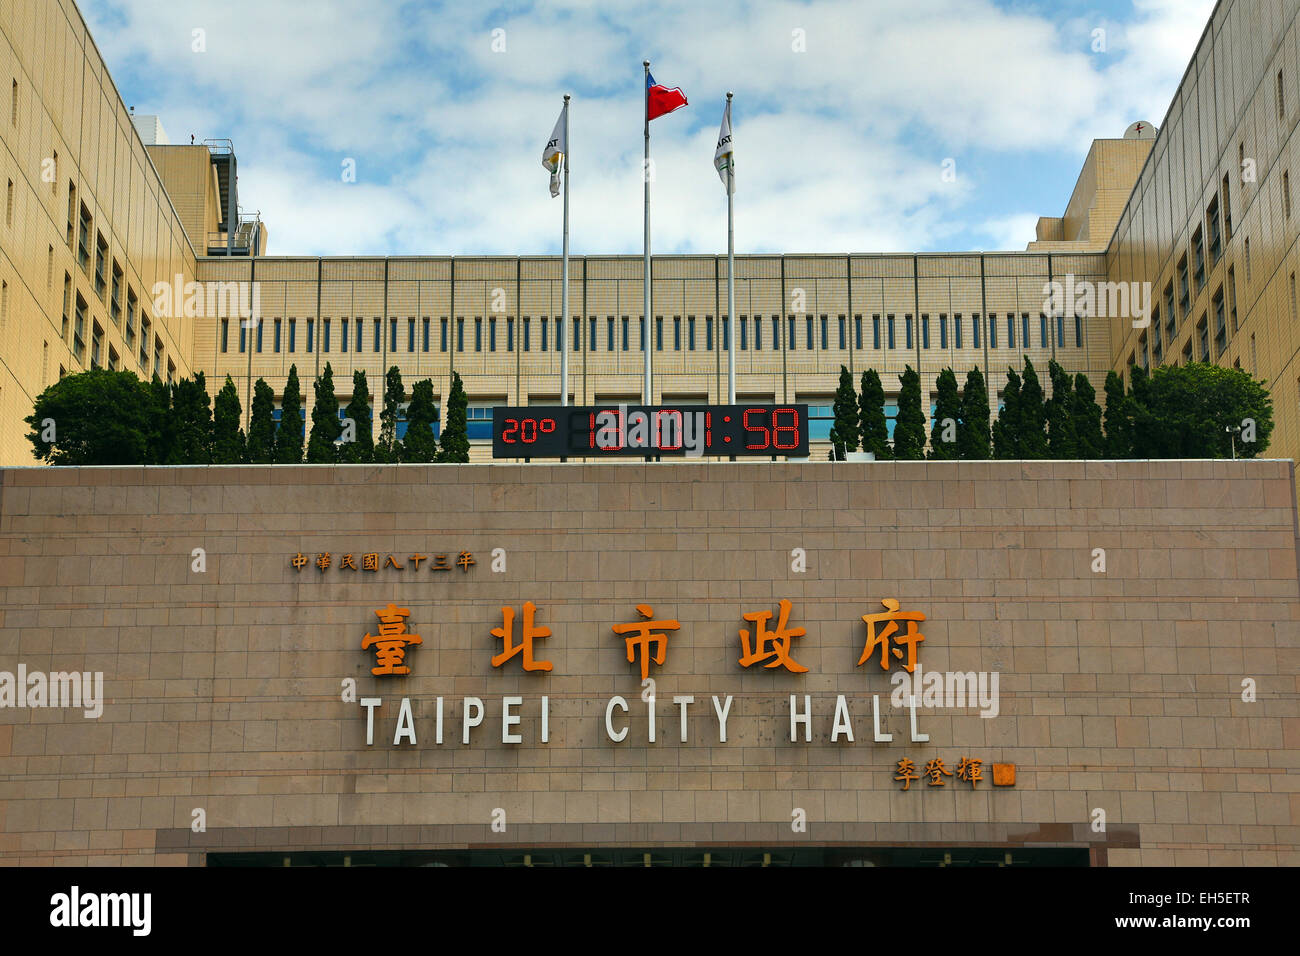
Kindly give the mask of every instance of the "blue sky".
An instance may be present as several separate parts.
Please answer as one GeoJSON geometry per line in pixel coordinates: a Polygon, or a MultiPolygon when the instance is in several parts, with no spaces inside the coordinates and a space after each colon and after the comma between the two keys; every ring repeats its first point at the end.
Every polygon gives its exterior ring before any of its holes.
{"type": "Polygon", "coordinates": [[[427,3],[418,0],[81,0],[81,8],[123,98],[138,113],[158,113],[173,143],[230,137],[240,159],[240,203],[268,223],[272,255],[531,254],[559,252],[561,202],[550,198],[540,155],[567,91],[571,94],[571,251],[578,255],[641,252],[642,58],[650,58],[657,81],[685,89],[691,105],[652,123],[654,251],[725,252],[726,198],[711,161],[726,90],[735,91],[736,251],[821,253],[1022,249],[1040,215],[1061,215],[1092,138],[1117,137],[1136,118],[1160,124],[1213,6],[1212,0],[1112,0],[1046,3],[1033,0],[912,0],[908,3],[660,0],[651,4],[564,0],[530,4],[427,3]]]}

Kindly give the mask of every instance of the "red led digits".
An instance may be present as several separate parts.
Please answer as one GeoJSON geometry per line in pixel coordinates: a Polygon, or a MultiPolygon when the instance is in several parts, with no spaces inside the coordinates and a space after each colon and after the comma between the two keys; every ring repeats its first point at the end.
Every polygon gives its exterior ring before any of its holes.
{"type": "Polygon", "coordinates": [[[779,450],[797,450],[800,445],[799,413],[796,409],[787,407],[776,409],[772,412],[773,436],[773,446],[779,450]],[[787,414],[793,417],[793,424],[780,425],[778,415],[787,414]],[[789,443],[782,443],[781,432],[790,432],[793,437],[789,439],[789,443]]]}
{"type": "Polygon", "coordinates": [[[766,409],[758,408],[749,408],[743,413],[743,423],[748,439],[745,446],[746,450],[763,450],[769,448],[772,442],[767,425],[751,424],[751,415],[762,416],[765,420],[767,413],[766,409]],[[761,444],[754,443],[758,440],[752,437],[756,431],[761,438],[761,444]]]}

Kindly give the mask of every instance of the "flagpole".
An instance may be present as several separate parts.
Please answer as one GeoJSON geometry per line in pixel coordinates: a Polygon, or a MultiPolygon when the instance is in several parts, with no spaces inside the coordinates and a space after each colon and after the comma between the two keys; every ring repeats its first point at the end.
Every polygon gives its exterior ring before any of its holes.
{"type": "Polygon", "coordinates": [[[563,171],[564,177],[562,263],[562,319],[559,327],[561,334],[561,363],[560,378],[561,406],[568,406],[568,343],[570,334],[567,325],[569,318],[569,147],[568,110],[570,95],[564,94],[564,138],[563,171]]]}
{"type": "MultiPolygon", "coordinates": [[[[734,249],[734,213],[733,208],[734,186],[734,151],[728,164],[728,305],[729,342],[728,357],[728,405],[736,405],[735,380],[736,375],[735,360],[737,325],[735,314],[734,249]]],[[[730,118],[730,106],[733,94],[730,90],[727,94],[727,114],[730,118]]]]}
{"type": "Polygon", "coordinates": [[[643,335],[644,361],[643,404],[649,406],[652,402],[652,367],[651,350],[652,294],[650,244],[650,143],[648,105],[649,75],[649,59],[643,61],[644,74],[643,93],[645,110],[643,179],[644,185],[644,251],[643,274],[644,285],[643,300],[644,304],[643,335]]]}

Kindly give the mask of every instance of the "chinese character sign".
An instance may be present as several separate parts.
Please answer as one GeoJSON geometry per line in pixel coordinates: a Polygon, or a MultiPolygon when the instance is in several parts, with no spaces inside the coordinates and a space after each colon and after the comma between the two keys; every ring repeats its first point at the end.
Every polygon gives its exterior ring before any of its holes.
{"type": "Polygon", "coordinates": [[[404,663],[406,647],[423,644],[420,635],[407,632],[406,619],[410,614],[409,609],[397,607],[391,603],[387,607],[374,611],[380,622],[377,635],[366,634],[362,644],[363,649],[374,649],[377,666],[371,669],[371,674],[378,676],[408,675],[411,668],[404,663]]]}
{"type": "Polygon", "coordinates": [[[914,671],[916,663],[917,645],[926,639],[917,630],[917,625],[926,619],[922,612],[900,612],[900,602],[894,599],[884,599],[881,603],[886,609],[885,613],[863,615],[862,619],[867,626],[867,640],[862,654],[857,662],[859,666],[867,662],[875,649],[879,647],[881,668],[888,671],[890,664],[889,653],[901,661],[903,653],[899,646],[890,647],[890,637],[896,645],[907,646],[907,662],[903,665],[905,670],[910,673],[914,671]],[[902,634],[898,634],[900,621],[906,624],[906,629],[902,634]]]}

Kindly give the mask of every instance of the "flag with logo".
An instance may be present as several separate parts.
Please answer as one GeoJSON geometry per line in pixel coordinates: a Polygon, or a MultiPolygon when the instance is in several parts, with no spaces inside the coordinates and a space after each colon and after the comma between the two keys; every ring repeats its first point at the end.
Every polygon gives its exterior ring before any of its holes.
{"type": "Polygon", "coordinates": [[[646,75],[647,91],[647,121],[657,118],[689,104],[685,94],[679,87],[669,88],[656,82],[647,69],[646,75]]]}
{"type": "Polygon", "coordinates": [[[550,182],[550,193],[553,198],[558,197],[560,190],[560,172],[567,149],[567,144],[565,136],[565,116],[567,109],[567,102],[561,112],[556,124],[543,152],[542,161],[545,168],[551,173],[550,182]]]}
{"type": "Polygon", "coordinates": [[[728,99],[724,112],[714,159],[714,164],[722,182],[728,193],[734,193],[734,162],[733,141],[731,125],[731,101],[728,99]]]}

